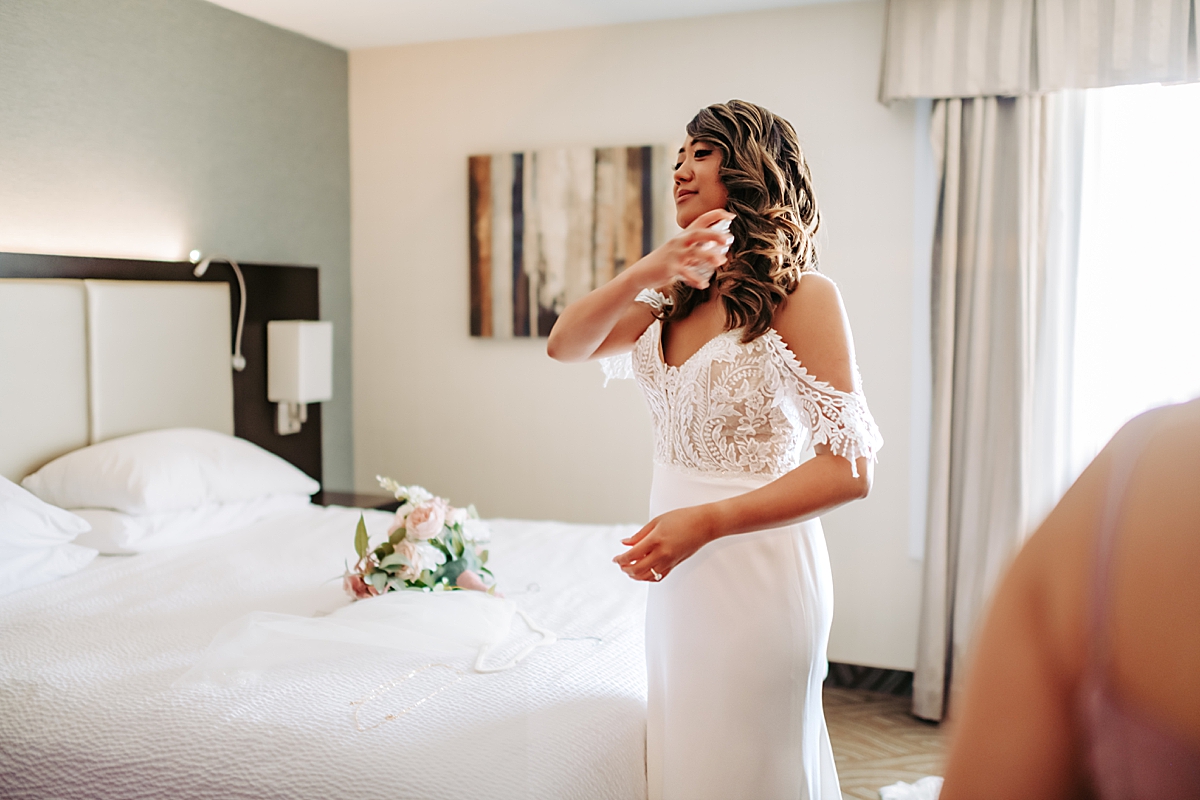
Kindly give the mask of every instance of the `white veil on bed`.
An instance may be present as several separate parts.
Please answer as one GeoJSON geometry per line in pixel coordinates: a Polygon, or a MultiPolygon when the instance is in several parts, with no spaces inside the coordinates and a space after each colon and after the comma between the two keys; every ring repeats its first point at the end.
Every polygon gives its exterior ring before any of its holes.
{"type": "Polygon", "coordinates": [[[512,667],[537,647],[554,643],[555,635],[535,624],[513,601],[473,591],[420,592],[396,591],[350,604],[324,617],[312,618],[277,613],[254,612],[223,626],[197,663],[174,683],[175,687],[192,684],[238,685],[254,681],[267,671],[286,666],[347,656],[359,648],[384,649],[431,657],[475,656],[474,669],[478,672],[498,672],[512,667]],[[522,648],[515,656],[498,665],[484,664],[489,651],[507,638],[514,615],[519,615],[540,638],[522,648]]]}

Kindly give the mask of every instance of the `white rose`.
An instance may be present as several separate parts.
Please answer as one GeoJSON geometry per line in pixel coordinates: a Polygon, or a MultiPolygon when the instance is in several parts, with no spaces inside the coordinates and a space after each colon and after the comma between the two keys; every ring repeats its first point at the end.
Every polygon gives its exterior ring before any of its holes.
{"type": "Polygon", "coordinates": [[[416,577],[425,570],[436,571],[446,560],[446,556],[442,551],[426,542],[416,542],[406,539],[397,546],[397,551],[402,552],[411,565],[412,578],[416,577]]]}
{"type": "Polygon", "coordinates": [[[463,524],[469,519],[469,515],[466,509],[458,508],[450,508],[446,521],[447,525],[463,524]]]}
{"type": "Polygon", "coordinates": [[[468,541],[476,543],[482,543],[491,541],[491,533],[490,528],[486,522],[480,519],[468,518],[462,524],[463,537],[468,541]]]}
{"type": "Polygon", "coordinates": [[[434,499],[434,495],[423,487],[416,485],[405,487],[399,487],[398,499],[405,499],[414,505],[420,505],[430,500],[434,499]]]}
{"type": "Polygon", "coordinates": [[[446,561],[445,554],[435,547],[425,542],[416,542],[406,538],[396,546],[396,552],[401,554],[410,564],[400,570],[400,577],[406,580],[416,580],[424,570],[435,571],[446,561]]]}
{"type": "Polygon", "coordinates": [[[405,522],[406,538],[421,541],[425,541],[439,535],[443,531],[449,506],[443,498],[434,498],[426,502],[416,505],[408,515],[405,522]]]}

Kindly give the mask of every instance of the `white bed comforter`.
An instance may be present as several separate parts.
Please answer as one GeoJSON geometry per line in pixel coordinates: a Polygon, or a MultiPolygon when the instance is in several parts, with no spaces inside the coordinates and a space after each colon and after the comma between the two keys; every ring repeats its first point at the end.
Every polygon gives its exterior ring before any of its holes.
{"type": "MultiPolygon", "coordinates": [[[[644,798],[645,671],[643,652],[644,586],[629,581],[609,561],[632,528],[494,520],[491,565],[507,597],[562,639],[504,673],[468,675],[408,714],[364,733],[357,730],[351,703],[429,660],[380,651],[337,662],[290,668],[243,687],[171,686],[193,664],[221,626],[253,610],[312,616],[345,604],[338,577],[351,552],[357,510],[312,507],[203,543],[138,556],[102,558],[75,576],[0,599],[0,796],[7,798],[457,798],[644,798]]],[[[359,713],[368,726],[428,695],[445,682],[434,669],[369,702],[359,713]]],[[[498,658],[533,638],[518,618],[498,658]]],[[[383,533],[391,515],[366,512],[372,534],[383,533]]]]}

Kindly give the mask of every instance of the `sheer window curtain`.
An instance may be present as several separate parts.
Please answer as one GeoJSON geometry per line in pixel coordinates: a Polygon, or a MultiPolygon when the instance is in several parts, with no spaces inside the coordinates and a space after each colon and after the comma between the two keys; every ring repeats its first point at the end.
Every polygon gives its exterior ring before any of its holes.
{"type": "Polygon", "coordinates": [[[934,243],[932,301],[933,388],[929,490],[922,612],[914,690],[914,714],[929,719],[942,719],[951,682],[960,673],[975,626],[998,579],[1032,522],[1056,500],[1070,477],[1068,426],[1063,424],[1069,403],[1071,340],[1074,327],[1074,299],[1082,136],[1082,95],[1073,93],[1010,98],[988,97],[936,101],[932,126],[940,188],[934,243]]]}
{"type": "Polygon", "coordinates": [[[1129,83],[1197,79],[1194,0],[888,0],[880,100],[933,98],[931,131],[938,186],[932,269],[932,408],[924,579],[913,710],[920,718],[942,719],[991,591],[1025,536],[1057,500],[1071,479],[1069,408],[1085,108],[1083,88],[1129,83]]]}

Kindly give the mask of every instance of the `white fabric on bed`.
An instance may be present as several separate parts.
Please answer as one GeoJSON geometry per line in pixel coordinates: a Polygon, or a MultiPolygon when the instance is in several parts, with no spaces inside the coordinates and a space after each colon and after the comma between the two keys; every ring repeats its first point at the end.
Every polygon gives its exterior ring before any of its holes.
{"type": "MultiPolygon", "coordinates": [[[[491,563],[508,598],[564,640],[537,651],[511,671],[466,676],[407,715],[364,733],[356,729],[351,703],[427,662],[391,651],[273,672],[252,686],[171,688],[226,623],[252,611],[310,615],[332,611],[348,602],[339,585],[344,560],[351,560],[357,510],[313,507],[217,539],[127,558],[102,558],[73,577],[0,600],[0,781],[6,797],[205,798],[260,797],[315,798],[644,798],[645,667],[643,653],[644,586],[629,580],[609,562],[633,528],[494,520],[491,563]]],[[[431,693],[447,681],[426,673],[363,706],[360,720],[367,726],[431,693]]],[[[494,652],[501,659],[535,637],[516,624],[509,640],[494,652]]],[[[380,512],[365,512],[371,533],[382,536],[392,517],[380,512]]],[[[470,658],[444,662],[468,670],[470,658]]]]}
{"type": "MultiPolygon", "coordinates": [[[[48,583],[73,574],[82,569],[97,556],[97,550],[72,544],[61,544],[37,548],[12,549],[0,554],[0,596],[48,583]]],[[[7,639],[0,636],[0,647],[7,647],[7,639]]],[[[4,782],[0,778],[0,787],[4,782]]]]}
{"type": "Polygon", "coordinates": [[[196,664],[173,685],[210,684],[217,686],[243,685],[260,679],[272,670],[359,655],[361,650],[390,649],[435,660],[464,655],[475,657],[477,670],[485,653],[508,638],[516,608],[515,601],[478,591],[395,591],[356,601],[320,618],[258,611],[235,620],[220,630],[196,664]]]}
{"type": "Polygon", "coordinates": [[[20,550],[50,546],[70,542],[78,535],[88,530],[89,523],[77,515],[42,500],[27,490],[0,476],[0,556],[11,549],[20,550]]]}
{"type": "Polygon", "coordinates": [[[0,596],[48,582],[80,570],[96,556],[96,550],[69,544],[72,539],[88,529],[88,522],[76,515],[47,503],[0,475],[0,596]]]}

